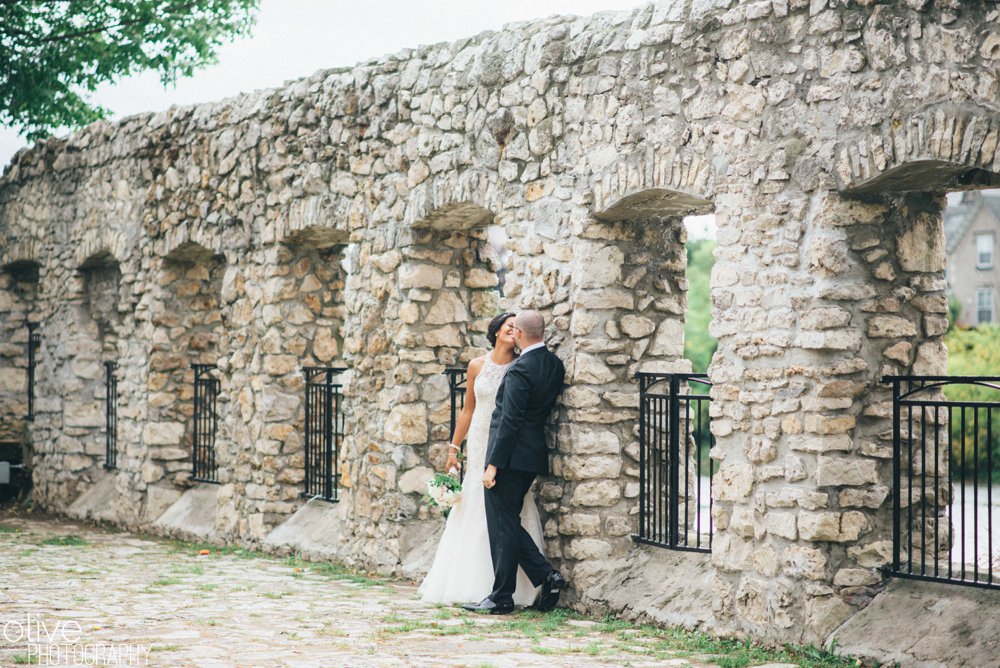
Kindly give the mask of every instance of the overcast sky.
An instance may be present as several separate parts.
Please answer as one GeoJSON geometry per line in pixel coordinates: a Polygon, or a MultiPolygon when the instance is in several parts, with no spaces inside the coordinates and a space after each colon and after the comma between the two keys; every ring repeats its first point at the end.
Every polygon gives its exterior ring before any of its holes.
{"type": "MultiPolygon", "coordinates": [[[[93,99],[112,110],[117,117],[139,112],[164,109],[173,104],[185,104],[216,100],[244,91],[276,86],[287,80],[305,77],[320,69],[349,65],[408,47],[460,39],[513,22],[561,14],[586,15],[605,10],[627,10],[647,3],[643,0],[262,0],[258,21],[250,37],[221,48],[218,63],[165,90],[155,75],[141,75],[98,90],[93,99]]],[[[0,128],[0,168],[8,163],[13,154],[26,144],[13,129],[0,128]]]]}

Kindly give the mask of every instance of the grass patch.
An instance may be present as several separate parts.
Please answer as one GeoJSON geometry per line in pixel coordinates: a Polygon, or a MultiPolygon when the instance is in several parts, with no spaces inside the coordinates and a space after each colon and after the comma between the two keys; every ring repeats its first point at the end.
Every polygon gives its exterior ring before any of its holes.
{"type": "Polygon", "coordinates": [[[52,537],[44,540],[39,544],[50,546],[85,546],[89,544],[88,542],[79,536],[71,534],[71,535],[52,537]]]}
{"type": "Polygon", "coordinates": [[[152,587],[156,587],[171,586],[176,585],[183,584],[182,580],[175,578],[161,578],[152,582],[149,586],[152,587]]]}
{"type": "Polygon", "coordinates": [[[6,527],[0,526],[0,534],[12,534],[21,533],[22,531],[21,529],[12,527],[6,527]]]}
{"type": "Polygon", "coordinates": [[[13,656],[13,665],[34,665],[39,663],[39,657],[35,655],[23,654],[17,654],[13,656]]]}
{"type": "Polygon", "coordinates": [[[179,651],[184,648],[180,645],[176,644],[164,645],[158,645],[152,644],[149,651],[154,652],[168,652],[179,651]]]}

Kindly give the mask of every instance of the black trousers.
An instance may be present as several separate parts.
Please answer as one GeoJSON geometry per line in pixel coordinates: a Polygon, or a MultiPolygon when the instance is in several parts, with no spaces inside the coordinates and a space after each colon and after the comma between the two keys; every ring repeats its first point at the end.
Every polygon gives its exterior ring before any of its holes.
{"type": "Polygon", "coordinates": [[[520,515],[524,498],[535,477],[535,473],[502,468],[497,473],[494,487],[485,490],[486,516],[495,577],[493,591],[489,597],[496,604],[512,603],[516,586],[517,568],[521,567],[534,585],[539,586],[553,569],[521,524],[520,515]]]}

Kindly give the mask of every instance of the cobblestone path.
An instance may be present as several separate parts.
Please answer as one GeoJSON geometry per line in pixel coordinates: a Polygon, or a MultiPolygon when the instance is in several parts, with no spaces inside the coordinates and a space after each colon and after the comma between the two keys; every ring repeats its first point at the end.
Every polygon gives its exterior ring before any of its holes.
{"type": "Polygon", "coordinates": [[[662,636],[621,622],[589,620],[560,609],[547,615],[526,611],[509,617],[470,616],[454,608],[427,606],[418,601],[414,584],[360,576],[332,566],[224,549],[203,550],[197,546],[48,519],[0,517],[0,664],[191,666],[195,667],[336,666],[715,666],[715,658],[669,645],[662,636]]]}

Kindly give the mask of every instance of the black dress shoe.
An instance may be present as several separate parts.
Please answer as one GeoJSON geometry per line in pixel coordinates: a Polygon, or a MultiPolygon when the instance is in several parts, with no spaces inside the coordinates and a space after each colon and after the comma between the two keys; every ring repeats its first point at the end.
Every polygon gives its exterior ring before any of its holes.
{"type": "Polygon", "coordinates": [[[462,608],[469,611],[484,614],[508,614],[514,611],[514,606],[513,602],[502,604],[497,604],[488,597],[477,603],[471,603],[463,605],[462,608]]]}
{"type": "Polygon", "coordinates": [[[566,587],[567,583],[564,577],[558,571],[552,570],[546,577],[542,584],[542,589],[537,602],[534,607],[541,611],[547,611],[551,610],[556,606],[562,589],[566,587]]]}

